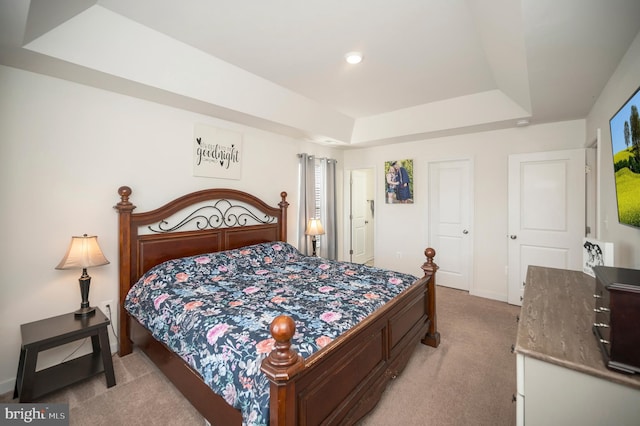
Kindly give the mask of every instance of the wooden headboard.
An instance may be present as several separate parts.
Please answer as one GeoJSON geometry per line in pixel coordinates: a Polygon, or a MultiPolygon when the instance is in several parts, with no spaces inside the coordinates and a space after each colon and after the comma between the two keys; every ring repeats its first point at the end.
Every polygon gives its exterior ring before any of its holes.
{"type": "Polygon", "coordinates": [[[121,356],[131,352],[131,341],[129,337],[129,317],[124,308],[124,300],[129,290],[148,269],[167,260],[177,258],[232,249],[269,241],[287,241],[287,192],[281,192],[278,207],[272,207],[251,194],[231,189],[207,189],[184,195],[152,211],[133,213],[136,206],[129,201],[132,191],[127,185],[117,189],[121,201],[114,207],[119,213],[119,352],[121,356]]]}

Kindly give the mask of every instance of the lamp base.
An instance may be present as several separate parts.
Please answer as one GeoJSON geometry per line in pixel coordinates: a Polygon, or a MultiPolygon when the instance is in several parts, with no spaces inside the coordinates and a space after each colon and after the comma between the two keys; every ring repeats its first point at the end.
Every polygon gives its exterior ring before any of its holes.
{"type": "Polygon", "coordinates": [[[76,317],[85,317],[90,316],[95,314],[95,307],[91,307],[88,299],[90,286],[91,278],[88,274],[86,268],[83,268],[82,274],[79,280],[79,285],[81,293],[81,297],[82,301],[79,309],[74,312],[76,317]]]}
{"type": "Polygon", "coordinates": [[[88,307],[84,308],[81,308],[75,311],[74,313],[76,317],[83,317],[90,316],[95,314],[95,308],[93,307],[88,307]]]}

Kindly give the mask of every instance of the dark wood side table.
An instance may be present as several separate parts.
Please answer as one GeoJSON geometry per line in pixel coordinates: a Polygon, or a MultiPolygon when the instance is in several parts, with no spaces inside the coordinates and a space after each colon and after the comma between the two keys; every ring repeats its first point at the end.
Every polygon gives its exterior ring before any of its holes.
{"type": "Polygon", "coordinates": [[[96,308],[95,314],[87,317],[75,317],[74,312],[50,318],[21,325],[22,344],[13,398],[19,397],[19,402],[30,402],[44,395],[90,377],[105,372],[107,387],[111,387],[116,384],[111,355],[108,334],[108,326],[111,322],[100,310],[96,308]],[[65,362],[40,371],[36,371],[38,353],[42,351],[87,337],[91,337],[93,349],[92,353],[65,362]]]}

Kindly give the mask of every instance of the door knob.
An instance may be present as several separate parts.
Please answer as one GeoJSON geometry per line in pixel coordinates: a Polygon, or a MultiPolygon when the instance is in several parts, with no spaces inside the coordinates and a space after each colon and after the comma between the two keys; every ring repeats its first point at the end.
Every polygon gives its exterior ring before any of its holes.
{"type": "Polygon", "coordinates": [[[469,233],[469,231],[465,229],[464,231],[463,229],[463,234],[465,234],[465,235],[469,233]]]}
{"type": "Polygon", "coordinates": [[[517,237],[516,235],[510,235],[510,239],[514,240],[518,238],[517,237]]]}

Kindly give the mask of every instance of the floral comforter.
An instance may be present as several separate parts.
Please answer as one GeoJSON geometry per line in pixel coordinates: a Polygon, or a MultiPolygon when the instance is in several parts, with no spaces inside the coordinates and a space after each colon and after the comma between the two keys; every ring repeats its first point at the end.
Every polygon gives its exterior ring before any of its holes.
{"type": "Polygon", "coordinates": [[[149,270],[130,290],[125,303],[126,310],[199,373],[207,384],[231,405],[241,411],[244,425],[267,425],[269,420],[269,382],[260,370],[261,361],[273,349],[274,341],[269,332],[270,323],[278,315],[287,314],[295,320],[297,326],[292,346],[306,359],[390,300],[416,280],[414,276],[366,266],[305,256],[288,243],[278,242],[260,244],[243,248],[167,261],[149,270]]]}

